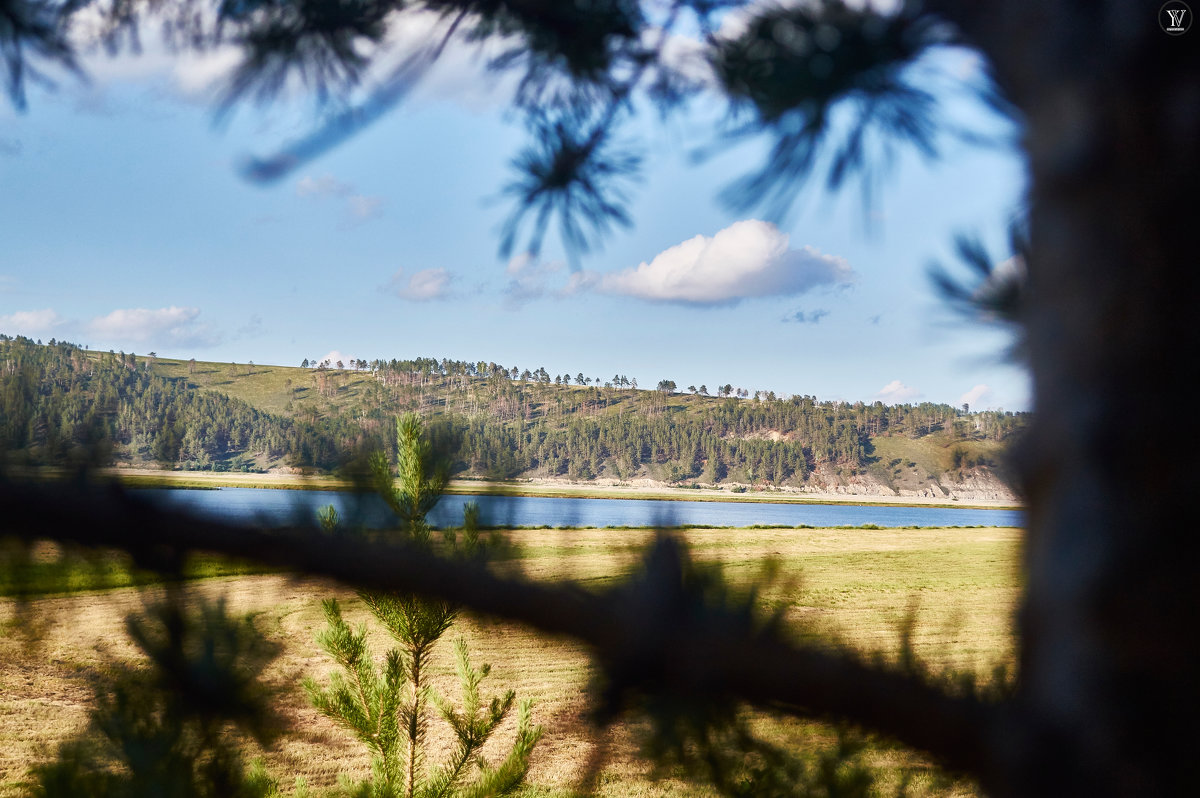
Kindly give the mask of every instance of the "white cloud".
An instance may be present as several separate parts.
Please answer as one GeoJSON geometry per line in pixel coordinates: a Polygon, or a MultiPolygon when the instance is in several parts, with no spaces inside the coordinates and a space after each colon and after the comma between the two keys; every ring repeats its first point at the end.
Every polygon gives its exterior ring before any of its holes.
{"type": "Polygon", "coordinates": [[[172,74],[176,87],[187,96],[204,96],[212,93],[214,89],[226,81],[242,59],[241,51],[236,47],[229,44],[211,50],[181,53],[176,56],[172,68],[172,74]]]}
{"type": "MultiPolygon", "coordinates": [[[[507,106],[519,80],[519,70],[489,71],[488,63],[510,49],[523,46],[517,37],[506,38],[490,37],[482,41],[469,41],[461,30],[447,42],[437,61],[420,70],[409,97],[420,102],[444,103],[447,99],[473,110],[480,111],[507,106]]],[[[397,56],[390,59],[380,59],[369,71],[366,84],[382,85],[399,67],[402,72],[412,72],[400,66],[403,60],[422,48],[430,50],[442,42],[452,22],[446,15],[431,11],[408,11],[388,16],[389,30],[382,48],[397,56]]]]}
{"type": "MultiPolygon", "coordinates": [[[[241,48],[231,43],[197,52],[171,50],[157,32],[165,17],[151,13],[143,19],[140,52],[135,54],[128,47],[111,57],[101,42],[105,26],[103,15],[109,3],[102,0],[72,16],[72,35],[83,53],[81,61],[90,82],[85,91],[96,95],[112,84],[134,82],[164,84],[177,96],[188,101],[211,102],[243,59],[241,48]]],[[[461,31],[449,41],[437,61],[422,71],[412,93],[414,99],[438,102],[450,99],[472,108],[490,109],[507,105],[519,76],[512,71],[490,72],[486,64],[508,47],[515,45],[517,40],[470,42],[461,31]]],[[[437,12],[407,11],[388,15],[388,36],[376,50],[364,53],[374,60],[361,82],[365,90],[349,100],[357,102],[366,91],[385,82],[402,60],[421,48],[430,50],[442,40],[452,21],[437,12]]],[[[313,92],[298,75],[290,76],[280,94],[284,101],[310,97],[313,92]]],[[[206,6],[197,12],[206,28],[214,24],[211,8],[206,6]]]]}
{"type": "Polygon", "coordinates": [[[505,273],[511,277],[516,277],[529,270],[531,266],[537,264],[531,253],[526,252],[515,255],[510,260],[505,269],[505,273]]]}
{"type": "MultiPolygon", "coordinates": [[[[104,17],[106,3],[93,3],[71,17],[72,36],[82,53],[81,62],[89,81],[88,91],[94,94],[113,84],[135,81],[166,83],[179,96],[185,99],[204,101],[211,99],[216,88],[226,79],[242,58],[239,47],[229,44],[197,51],[175,50],[165,44],[157,32],[158,25],[166,20],[151,13],[143,22],[142,30],[148,33],[139,38],[139,51],[135,53],[128,46],[115,55],[109,55],[101,37],[109,26],[104,17]]],[[[210,18],[203,21],[207,25],[213,24],[210,18]]],[[[199,13],[209,17],[208,9],[199,13]]]]}
{"type": "Polygon", "coordinates": [[[206,324],[197,321],[201,311],[197,308],[172,306],[167,308],[153,309],[136,308],[115,310],[104,316],[94,318],[87,325],[88,332],[111,341],[145,344],[161,347],[170,345],[179,346],[211,346],[219,342],[220,336],[206,324]]]}
{"type": "Polygon", "coordinates": [[[886,404],[900,404],[908,402],[921,396],[921,392],[915,388],[904,384],[899,380],[893,380],[882,388],[875,396],[875,400],[880,401],[886,404]]]}
{"type": "Polygon", "coordinates": [[[427,301],[448,298],[450,286],[454,278],[445,268],[431,268],[417,271],[405,280],[405,269],[399,268],[383,289],[403,299],[414,301],[427,301]]]}
{"type": "Polygon", "coordinates": [[[0,315],[0,332],[12,335],[23,335],[27,337],[37,337],[54,331],[62,326],[66,322],[57,312],[49,308],[38,310],[18,311],[8,315],[0,315]]]}
{"type": "Polygon", "coordinates": [[[977,384],[959,398],[959,404],[968,404],[973,407],[984,404],[992,398],[992,391],[989,385],[983,384],[977,384]]]}
{"type": "MultiPolygon", "coordinates": [[[[707,45],[696,35],[686,35],[668,31],[662,42],[662,64],[687,82],[703,87],[716,87],[718,82],[708,55],[707,45]]],[[[643,43],[649,47],[655,47],[663,33],[659,26],[645,29],[643,43]]]]}
{"type": "Polygon", "coordinates": [[[995,264],[989,279],[993,281],[1005,282],[1022,281],[1026,280],[1027,270],[1023,257],[1015,255],[995,264]]]}
{"type": "Polygon", "coordinates": [[[824,254],[809,245],[796,250],[789,247],[789,236],[770,223],[757,220],[745,220],[734,223],[711,237],[699,235],[665,250],[648,263],[615,273],[586,275],[588,285],[603,293],[630,296],[648,300],[700,305],[735,304],[744,299],[764,296],[801,294],[820,286],[849,285],[856,276],[844,258],[824,254]]]}

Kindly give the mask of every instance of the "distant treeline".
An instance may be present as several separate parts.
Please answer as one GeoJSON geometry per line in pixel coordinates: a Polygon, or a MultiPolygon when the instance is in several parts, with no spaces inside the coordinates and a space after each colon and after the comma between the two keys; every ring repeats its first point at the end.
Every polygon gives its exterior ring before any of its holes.
{"type": "Polygon", "coordinates": [[[257,456],[324,466],[334,466],[343,456],[340,437],[313,425],[261,412],[248,404],[217,393],[196,391],[184,380],[165,378],[152,373],[152,359],[123,353],[87,352],[72,344],[56,342],[40,346],[27,339],[0,335],[0,449],[9,461],[49,465],[66,464],[85,457],[105,461],[130,459],[191,468],[227,470],[257,456]]]}
{"type": "MultiPolygon", "coordinates": [[[[186,378],[156,374],[153,358],[122,353],[87,352],[74,345],[52,341],[48,346],[0,335],[0,449],[9,460],[34,464],[62,464],[87,452],[102,459],[196,469],[256,470],[275,465],[335,470],[364,448],[389,446],[391,418],[412,409],[427,417],[456,454],[459,470],[487,477],[560,476],[574,479],[654,477],[668,481],[802,483],[819,466],[854,473],[870,464],[873,436],[894,435],[915,438],[937,433],[951,440],[1004,441],[1024,425],[1023,415],[997,411],[969,412],[942,404],[897,405],[821,402],[810,396],[779,398],[765,391],[738,400],[731,385],[718,387],[716,398],[699,389],[677,394],[674,383],[663,379],[654,390],[636,390],[636,382],[617,375],[608,381],[479,363],[430,358],[352,363],[353,372],[313,363],[318,400],[291,406],[285,415],[265,412],[215,389],[199,390],[186,378]],[[353,400],[331,401],[353,385],[353,400]]],[[[955,467],[988,464],[960,449],[955,467]]]]}
{"type": "MultiPolygon", "coordinates": [[[[490,363],[421,358],[409,360],[355,362],[354,368],[367,370],[387,391],[379,404],[431,414],[439,411],[457,419],[465,464],[476,473],[504,476],[532,473],[581,479],[605,476],[626,479],[642,475],[650,468],[667,480],[721,481],[736,472],[740,480],[801,483],[821,463],[853,472],[870,463],[872,436],[897,435],[915,438],[939,432],[952,439],[1004,442],[1024,425],[1024,415],[1001,411],[970,412],[943,404],[894,405],[819,401],[809,395],[778,398],[771,392],[755,391],[753,400],[732,398],[733,394],[751,395],[727,385],[716,388],[722,398],[708,396],[703,386],[681,395],[672,380],[660,380],[654,390],[636,390],[637,382],[618,375],[604,381],[582,375],[550,375],[544,367],[531,370],[490,363]]],[[[991,464],[960,449],[954,468],[991,464]]]]}

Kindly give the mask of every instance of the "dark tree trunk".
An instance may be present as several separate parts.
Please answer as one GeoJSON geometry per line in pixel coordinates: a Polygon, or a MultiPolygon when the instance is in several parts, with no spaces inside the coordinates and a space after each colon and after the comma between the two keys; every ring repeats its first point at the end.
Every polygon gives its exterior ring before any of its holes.
{"type": "Polygon", "coordinates": [[[1028,501],[1027,588],[1018,623],[1021,643],[1019,699],[991,754],[995,769],[984,780],[996,795],[1193,795],[1200,712],[1200,659],[1194,625],[1200,617],[1198,538],[1191,520],[1193,475],[1175,464],[1180,452],[1193,459],[1192,447],[1171,435],[1164,415],[1197,399],[1191,382],[1199,375],[1197,305],[1195,201],[1200,134],[1200,84],[1196,58],[1200,29],[1172,38],[1158,28],[1156,3],[1073,3],[1010,4],[1010,11],[967,12],[993,16],[964,23],[993,58],[1006,89],[1025,116],[1032,189],[1030,286],[1025,321],[1035,390],[1034,419],[1020,463],[1028,501]]]}

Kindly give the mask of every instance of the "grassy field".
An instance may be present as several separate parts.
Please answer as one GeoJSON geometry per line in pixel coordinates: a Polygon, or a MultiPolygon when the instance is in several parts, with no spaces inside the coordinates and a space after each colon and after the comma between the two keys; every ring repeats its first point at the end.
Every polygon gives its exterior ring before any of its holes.
{"type": "MultiPolygon", "coordinates": [[[[732,583],[745,588],[760,581],[765,560],[774,559],[783,578],[762,600],[784,608],[790,620],[831,630],[864,651],[897,652],[900,626],[910,606],[917,606],[916,652],[933,664],[988,673],[996,663],[1012,662],[1010,622],[1018,590],[1019,529],[868,530],[700,529],[683,533],[698,561],[722,569],[732,583]]],[[[143,606],[143,590],[119,589],[32,601],[21,610],[12,601],[1,602],[0,679],[0,796],[19,796],[26,768],[84,725],[89,699],[88,678],[135,652],[124,633],[123,616],[143,606]],[[39,642],[30,649],[19,632],[40,628],[39,642]]],[[[621,724],[599,740],[585,722],[590,661],[580,647],[507,624],[463,618],[442,641],[436,656],[436,687],[455,696],[450,643],[459,633],[467,638],[475,663],[491,662],[490,694],[510,687],[535,700],[534,718],[548,730],[535,754],[526,795],[564,796],[600,745],[609,757],[598,783],[600,796],[704,795],[708,793],[669,779],[656,782],[636,755],[635,729],[621,724]]],[[[282,706],[293,730],[272,749],[260,752],[269,771],[287,785],[299,774],[313,787],[332,786],[340,772],[364,776],[370,767],[364,747],[309,707],[298,682],[305,676],[323,677],[333,666],[312,638],[321,625],[319,599],[338,595],[353,625],[369,617],[354,595],[333,585],[270,574],[212,577],[187,585],[189,596],[225,597],[234,611],[254,613],[262,629],[285,647],[263,678],[282,689],[282,706]]],[[[598,587],[628,571],[652,533],[647,530],[520,530],[509,533],[522,555],[509,565],[536,579],[572,579],[598,587]]],[[[809,725],[763,719],[759,722],[769,733],[799,742],[821,734],[809,725]]],[[[874,755],[884,767],[914,760],[894,751],[874,755]]],[[[969,785],[935,789],[925,785],[932,794],[970,794],[969,785]]],[[[514,721],[510,720],[494,747],[499,750],[512,737],[514,721]]],[[[387,645],[381,634],[374,634],[375,652],[380,655],[387,645]]],[[[435,745],[447,746],[447,738],[435,735],[435,745]]]]}
{"type": "Polygon", "coordinates": [[[294,406],[311,402],[322,406],[349,407],[361,402],[367,387],[374,382],[369,374],[350,371],[339,372],[339,390],[328,396],[319,396],[312,369],[272,365],[240,364],[198,361],[193,365],[184,360],[159,358],[154,361],[154,373],[171,378],[185,378],[198,389],[216,391],[244,401],[260,409],[273,413],[290,415],[294,406]]]}

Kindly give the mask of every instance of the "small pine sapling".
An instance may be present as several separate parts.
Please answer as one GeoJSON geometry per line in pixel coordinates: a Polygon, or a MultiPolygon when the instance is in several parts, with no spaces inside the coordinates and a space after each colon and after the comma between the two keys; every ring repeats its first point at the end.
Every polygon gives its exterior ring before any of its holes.
{"type": "Polygon", "coordinates": [[[359,786],[358,793],[378,798],[449,798],[461,796],[483,798],[505,794],[523,782],[531,753],[544,730],[532,724],[529,700],[519,704],[517,736],[504,760],[494,767],[481,757],[482,748],[513,709],[516,694],[511,690],[485,703],[479,688],[490,667],[473,668],[464,639],[456,640],[455,649],[461,696],[459,709],[427,685],[424,671],[434,643],[453,623],[453,613],[445,614],[415,601],[393,597],[364,597],[374,616],[382,621],[400,647],[390,649],[381,664],[376,664],[367,641],[367,625],[352,629],[345,620],[335,598],[322,602],[328,627],[318,635],[318,643],[342,668],[331,675],[326,688],[309,678],[304,684],[316,709],[352,733],[372,751],[372,778],[359,786]],[[454,748],[446,762],[428,769],[425,763],[431,701],[455,735],[454,748]]]}
{"type": "MultiPolygon", "coordinates": [[[[368,645],[366,624],[352,630],[335,599],[322,602],[327,627],[316,636],[319,644],[342,668],[331,675],[327,688],[308,678],[304,685],[316,709],[356,735],[372,752],[372,778],[356,787],[353,794],[378,798],[485,798],[510,792],[524,780],[530,755],[544,730],[532,724],[529,700],[519,704],[516,740],[501,764],[492,767],[481,755],[483,746],[515,706],[515,693],[510,690],[484,704],[479,689],[491,666],[472,667],[464,639],[456,640],[455,649],[461,696],[460,710],[428,686],[427,671],[435,644],[453,624],[459,611],[454,605],[409,594],[359,592],[360,599],[397,644],[377,665],[368,645]],[[451,756],[437,767],[428,768],[425,761],[431,701],[455,735],[451,756]]],[[[432,538],[425,517],[443,491],[450,471],[423,434],[419,418],[411,413],[397,421],[398,487],[384,456],[379,454],[370,461],[372,482],[400,521],[398,533],[415,546],[432,547],[432,538]]],[[[473,557],[482,553],[476,504],[465,507],[461,544],[454,529],[443,533],[449,554],[473,557]]],[[[318,512],[319,524],[329,533],[337,532],[341,519],[332,505],[318,512]]]]}

